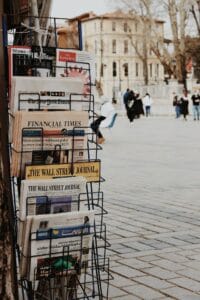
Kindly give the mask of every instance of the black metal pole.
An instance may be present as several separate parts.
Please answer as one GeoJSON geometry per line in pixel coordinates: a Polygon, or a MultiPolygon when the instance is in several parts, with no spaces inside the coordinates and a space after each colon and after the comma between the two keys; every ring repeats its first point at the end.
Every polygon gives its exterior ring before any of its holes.
{"type": "Polygon", "coordinates": [[[4,1],[0,0],[0,72],[0,126],[1,146],[0,150],[1,168],[1,179],[0,177],[1,184],[0,211],[1,211],[0,230],[0,238],[2,250],[1,256],[2,262],[2,269],[1,278],[2,287],[0,295],[0,299],[14,299],[18,300],[17,268],[16,267],[16,253],[15,220],[15,214],[13,205],[11,189],[10,170],[9,145],[8,132],[9,125],[8,118],[8,109],[7,88],[7,84],[6,73],[7,65],[5,62],[5,29],[4,24],[5,20],[4,11],[4,1]]]}

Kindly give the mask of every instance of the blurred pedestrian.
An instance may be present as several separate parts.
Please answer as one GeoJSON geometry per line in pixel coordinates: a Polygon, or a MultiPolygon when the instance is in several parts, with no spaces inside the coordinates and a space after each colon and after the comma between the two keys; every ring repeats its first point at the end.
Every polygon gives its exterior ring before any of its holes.
{"type": "Polygon", "coordinates": [[[145,109],[145,114],[147,118],[151,113],[151,107],[153,102],[151,97],[149,93],[146,93],[146,94],[143,99],[143,101],[145,109]]]}
{"type": "Polygon", "coordinates": [[[92,130],[97,134],[97,143],[100,144],[104,143],[105,141],[105,139],[102,134],[99,128],[102,121],[104,121],[106,118],[115,113],[115,109],[111,102],[106,98],[104,97],[105,100],[104,101],[102,104],[100,114],[101,115],[97,116],[97,119],[92,122],[90,126],[91,126],[92,130]]]}
{"type": "Polygon", "coordinates": [[[189,114],[188,107],[189,102],[188,99],[188,94],[186,90],[185,90],[182,97],[180,98],[181,106],[181,113],[183,116],[184,120],[187,120],[187,115],[189,114]]]}
{"type": "Polygon", "coordinates": [[[135,109],[135,116],[136,118],[140,118],[140,115],[144,115],[143,103],[139,92],[135,91],[134,93],[135,95],[135,99],[134,103],[135,109]]]}
{"type": "Polygon", "coordinates": [[[194,121],[197,120],[199,120],[200,116],[200,93],[199,95],[196,91],[192,96],[191,98],[193,106],[193,115],[194,121]]]}
{"type": "Polygon", "coordinates": [[[131,90],[128,95],[128,98],[126,106],[127,114],[127,116],[130,122],[132,123],[135,117],[136,113],[135,108],[135,104],[134,106],[136,99],[135,95],[133,91],[134,90],[131,90]]]}
{"type": "Polygon", "coordinates": [[[173,105],[175,108],[176,119],[177,118],[179,118],[181,114],[181,102],[177,94],[176,96],[176,93],[173,93],[173,105]]]}

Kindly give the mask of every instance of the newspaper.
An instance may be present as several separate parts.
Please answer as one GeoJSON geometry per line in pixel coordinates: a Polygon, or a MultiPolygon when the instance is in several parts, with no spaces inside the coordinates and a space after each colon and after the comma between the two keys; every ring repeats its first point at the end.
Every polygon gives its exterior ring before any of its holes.
{"type": "Polygon", "coordinates": [[[85,186],[86,182],[85,178],[78,176],[79,177],[74,177],[54,179],[42,180],[38,181],[32,180],[22,180],[21,183],[19,215],[21,221],[24,221],[28,215],[52,214],[56,213],[67,212],[75,211],[83,209],[83,204],[79,200],[79,195],[86,192],[85,186]]]}
{"type": "Polygon", "coordinates": [[[14,45],[16,46],[8,46],[8,60],[9,76],[8,80],[9,88],[9,97],[11,94],[11,81],[13,77],[14,76],[18,75],[23,76],[21,75],[26,75],[27,69],[29,67],[31,60],[32,55],[31,48],[32,47],[26,46],[18,46],[14,45]]]}
{"type": "Polygon", "coordinates": [[[73,99],[72,94],[81,94],[83,90],[83,81],[79,78],[56,78],[48,77],[40,78],[42,77],[19,76],[14,76],[12,79],[12,84],[11,99],[10,108],[13,113],[19,110],[76,110],[82,110],[82,104],[80,100],[77,105],[73,106],[73,99]]]}
{"type": "Polygon", "coordinates": [[[37,179],[35,180],[47,179],[63,177],[76,176],[82,176],[86,178],[87,182],[99,182],[100,180],[100,173],[101,169],[100,162],[99,160],[95,161],[75,162],[72,163],[66,164],[42,165],[44,166],[33,166],[35,165],[26,166],[25,171],[25,178],[28,179],[37,179]]]}
{"type": "Polygon", "coordinates": [[[27,218],[27,225],[24,237],[25,243],[22,253],[21,268],[22,276],[26,276],[31,281],[39,280],[43,277],[61,275],[65,272],[69,272],[74,270],[75,266],[81,267],[88,260],[89,250],[91,247],[91,238],[93,231],[94,215],[94,211],[82,211],[78,212],[62,213],[58,215],[52,214],[47,215],[29,216],[27,218]],[[28,244],[30,244],[30,249],[28,245],[28,244]]]}
{"type": "Polygon", "coordinates": [[[87,94],[89,90],[89,85],[91,84],[95,84],[96,75],[95,66],[95,55],[89,52],[85,51],[75,50],[57,49],[56,52],[56,76],[59,77],[68,77],[79,78],[83,81],[84,85],[85,85],[83,94],[87,94]]]}
{"type": "Polygon", "coordinates": [[[25,164],[29,163],[37,164],[68,163],[72,161],[84,160],[86,156],[87,143],[86,128],[88,124],[88,113],[86,112],[65,111],[45,112],[29,112],[21,111],[15,113],[15,116],[13,130],[13,145],[11,170],[12,176],[16,176],[23,175],[25,164]]]}
{"type": "Polygon", "coordinates": [[[86,207],[84,201],[80,201],[80,194],[86,192],[85,186],[86,182],[85,178],[78,176],[80,177],[75,177],[55,179],[43,180],[38,181],[30,180],[22,180],[21,185],[20,196],[19,217],[20,221],[19,223],[18,242],[19,248],[23,247],[23,242],[24,230],[26,226],[26,217],[30,215],[57,214],[56,213],[68,212],[82,210],[86,207]]]}

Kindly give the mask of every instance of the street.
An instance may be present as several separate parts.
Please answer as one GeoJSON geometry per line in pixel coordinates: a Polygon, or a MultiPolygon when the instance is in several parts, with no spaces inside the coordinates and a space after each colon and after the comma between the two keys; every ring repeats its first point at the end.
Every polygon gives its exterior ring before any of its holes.
{"type": "Polygon", "coordinates": [[[111,246],[108,251],[111,263],[111,272],[115,279],[110,282],[109,299],[131,300],[138,299],[200,299],[200,195],[199,191],[200,181],[199,171],[200,151],[200,121],[195,122],[191,115],[186,122],[181,119],[176,119],[172,116],[152,116],[148,118],[143,117],[130,124],[125,116],[118,116],[115,125],[111,130],[107,129],[102,130],[106,140],[100,155],[102,162],[102,176],[107,180],[102,185],[105,200],[104,205],[109,214],[104,218],[107,225],[108,237],[111,246]]]}

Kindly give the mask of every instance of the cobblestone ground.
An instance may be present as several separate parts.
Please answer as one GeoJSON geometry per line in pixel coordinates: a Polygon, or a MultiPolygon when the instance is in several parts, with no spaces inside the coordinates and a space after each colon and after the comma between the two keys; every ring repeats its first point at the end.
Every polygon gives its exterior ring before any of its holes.
{"type": "Polygon", "coordinates": [[[105,197],[105,207],[109,212],[105,218],[107,225],[108,237],[111,247],[108,252],[111,262],[111,272],[115,277],[110,283],[110,299],[132,300],[137,299],[200,299],[200,178],[199,174],[200,154],[200,122],[193,121],[191,116],[189,121],[177,120],[172,116],[154,116],[137,120],[131,125],[126,118],[122,116],[117,118],[116,125],[111,130],[107,129],[102,130],[107,140],[100,154],[102,161],[102,175],[107,179],[103,186],[105,197]]]}

